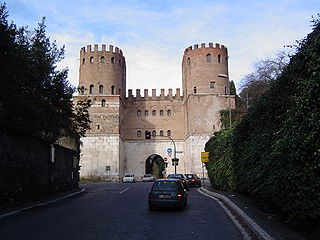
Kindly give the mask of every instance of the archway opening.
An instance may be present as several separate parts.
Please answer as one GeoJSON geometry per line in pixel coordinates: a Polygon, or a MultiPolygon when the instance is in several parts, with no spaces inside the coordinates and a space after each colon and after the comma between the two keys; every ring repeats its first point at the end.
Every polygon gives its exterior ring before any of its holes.
{"type": "Polygon", "coordinates": [[[163,159],[160,155],[156,154],[152,154],[146,159],[145,168],[145,173],[153,175],[156,179],[163,178],[163,172],[165,169],[165,164],[163,159]]]}

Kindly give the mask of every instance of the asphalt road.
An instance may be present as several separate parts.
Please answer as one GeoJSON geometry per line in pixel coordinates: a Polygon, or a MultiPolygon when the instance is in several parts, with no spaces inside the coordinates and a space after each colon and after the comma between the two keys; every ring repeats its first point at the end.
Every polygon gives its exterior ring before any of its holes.
{"type": "Polygon", "coordinates": [[[152,183],[89,183],[81,186],[88,189],[82,194],[45,206],[36,208],[11,216],[0,219],[0,240],[62,240],[66,239],[79,240],[102,240],[111,239],[120,240],[125,239],[136,240],[154,240],[158,239],[183,240],[219,239],[228,240],[243,239],[242,234],[217,202],[201,194],[194,188],[190,188],[187,208],[182,211],[168,209],[153,211],[148,211],[147,196],[152,183]]]}

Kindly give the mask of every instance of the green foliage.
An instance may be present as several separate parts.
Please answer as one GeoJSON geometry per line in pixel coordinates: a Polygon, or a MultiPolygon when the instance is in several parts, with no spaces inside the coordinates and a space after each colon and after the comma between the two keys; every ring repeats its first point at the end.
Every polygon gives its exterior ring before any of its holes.
{"type": "Polygon", "coordinates": [[[233,157],[232,147],[230,142],[232,134],[232,128],[227,130],[223,130],[219,132],[215,133],[215,135],[206,143],[205,150],[209,152],[209,158],[210,162],[205,164],[206,166],[211,184],[211,185],[217,189],[227,191],[235,191],[236,187],[234,179],[234,170],[232,161],[233,157]]]}
{"type": "Polygon", "coordinates": [[[315,22],[314,31],[304,40],[300,43],[296,55],[292,57],[289,64],[278,79],[274,82],[269,90],[250,110],[235,130],[233,136],[233,151],[238,154],[234,161],[237,185],[238,189],[261,201],[273,206],[280,210],[289,222],[297,226],[309,223],[313,220],[320,218],[320,194],[319,190],[320,184],[320,126],[319,122],[320,110],[320,29],[319,22],[315,22]]]}
{"type": "Polygon", "coordinates": [[[71,101],[74,89],[67,80],[67,69],[57,70],[55,65],[64,57],[64,48],[59,49],[55,42],[51,43],[45,32],[45,19],[43,18],[36,29],[32,32],[28,31],[24,28],[18,29],[13,23],[8,24],[7,18],[8,16],[5,5],[0,5],[0,70],[1,74],[0,95],[0,124],[5,127],[15,129],[49,141],[55,141],[66,133],[74,137],[78,138],[84,134],[85,130],[89,128],[90,121],[87,113],[86,106],[74,106],[71,101]]]}

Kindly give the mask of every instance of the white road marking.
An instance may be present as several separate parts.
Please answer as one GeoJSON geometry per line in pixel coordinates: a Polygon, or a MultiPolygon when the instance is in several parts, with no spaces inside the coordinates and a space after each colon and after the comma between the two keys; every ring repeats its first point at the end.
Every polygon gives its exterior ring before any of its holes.
{"type": "Polygon", "coordinates": [[[125,189],[120,192],[120,194],[121,194],[131,188],[129,187],[125,189]]]}

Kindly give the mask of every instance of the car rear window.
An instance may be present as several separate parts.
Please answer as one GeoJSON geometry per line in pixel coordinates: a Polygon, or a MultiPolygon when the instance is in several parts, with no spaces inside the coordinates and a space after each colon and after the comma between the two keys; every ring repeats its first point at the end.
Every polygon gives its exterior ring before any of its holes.
{"type": "Polygon", "coordinates": [[[152,190],[161,190],[172,191],[179,190],[179,184],[178,182],[170,181],[158,181],[160,182],[155,182],[153,186],[152,190]]]}
{"type": "Polygon", "coordinates": [[[189,175],[186,175],[188,179],[195,178],[195,176],[191,174],[187,174],[189,175]]]}

